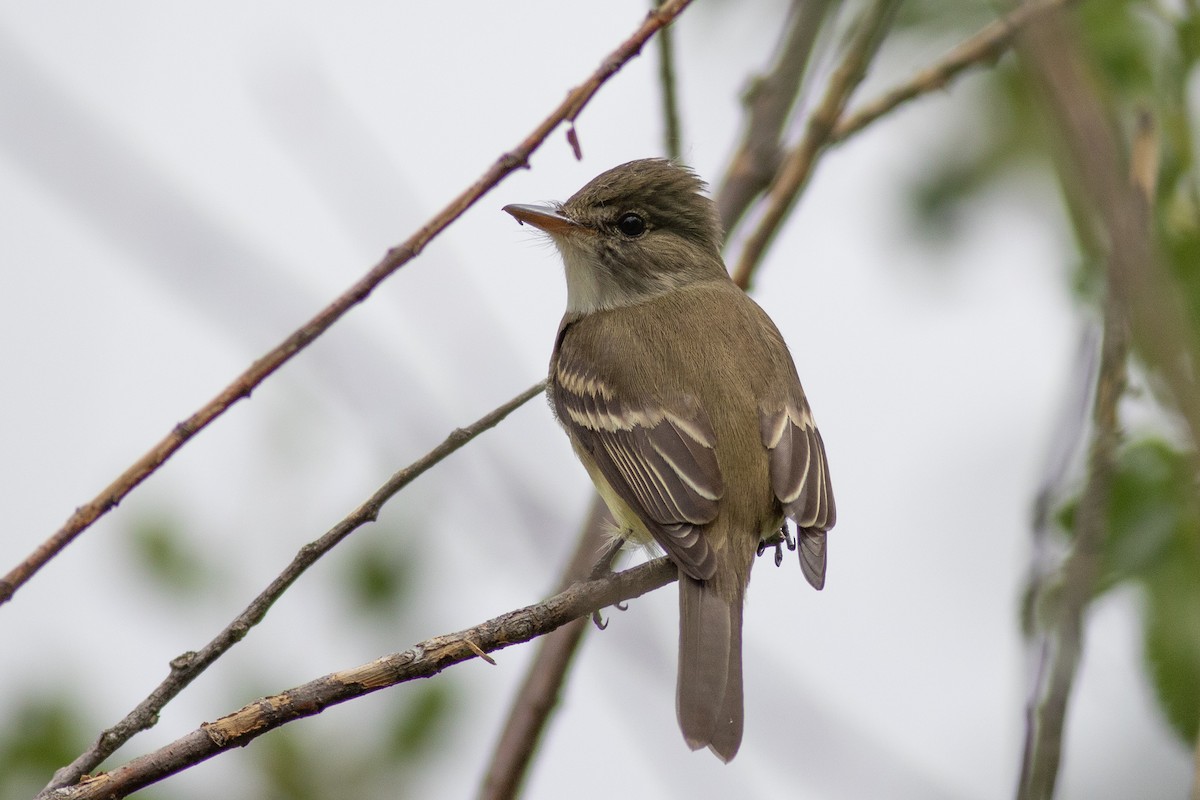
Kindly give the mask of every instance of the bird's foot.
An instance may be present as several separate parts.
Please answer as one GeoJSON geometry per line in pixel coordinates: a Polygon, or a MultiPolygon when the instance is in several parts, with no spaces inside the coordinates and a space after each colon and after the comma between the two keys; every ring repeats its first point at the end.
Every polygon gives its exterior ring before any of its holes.
{"type": "Polygon", "coordinates": [[[789,551],[795,551],[797,546],[796,541],[785,521],[778,530],[758,543],[757,554],[760,558],[768,548],[774,548],[775,552],[774,560],[777,568],[782,564],[783,556],[782,548],[786,544],[789,551]]]}

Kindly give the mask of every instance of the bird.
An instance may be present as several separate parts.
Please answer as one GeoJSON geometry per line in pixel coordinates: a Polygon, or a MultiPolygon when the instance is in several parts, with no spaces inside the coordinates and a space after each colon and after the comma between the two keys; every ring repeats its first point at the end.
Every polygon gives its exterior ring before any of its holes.
{"type": "Polygon", "coordinates": [[[730,277],[721,256],[723,234],[715,204],[705,193],[706,185],[692,169],[670,160],[651,158],[627,162],[600,174],[563,203],[506,205],[503,211],[548,235],[562,256],[568,299],[552,350],[547,387],[549,404],[622,533],[635,541],[657,544],[678,568],[680,619],[676,711],[685,742],[693,751],[706,747],[725,763],[735,757],[743,736],[742,626],[744,601],[753,562],[765,543],[774,543],[779,564],[781,537],[794,547],[785,519],[796,526],[801,572],[815,589],[824,588],[828,535],[837,518],[825,448],[785,341],[771,319],[730,277]]]}

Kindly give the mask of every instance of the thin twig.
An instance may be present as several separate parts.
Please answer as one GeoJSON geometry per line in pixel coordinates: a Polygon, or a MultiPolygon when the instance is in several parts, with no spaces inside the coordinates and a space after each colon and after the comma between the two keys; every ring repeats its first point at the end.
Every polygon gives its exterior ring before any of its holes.
{"type": "Polygon", "coordinates": [[[1046,12],[1072,4],[1078,0],[1042,0],[1023,4],[1005,16],[991,22],[972,36],[959,44],[938,61],[917,73],[906,82],[893,88],[842,117],[829,137],[831,143],[841,142],[899,106],[919,96],[944,88],[962,73],[970,68],[998,60],[1010,47],[1019,30],[1046,12]]]}
{"type": "Polygon", "coordinates": [[[745,243],[737,266],[733,273],[735,281],[742,286],[748,286],[754,270],[807,183],[819,155],[829,142],[829,137],[844,108],[849,96],[861,81],[889,26],[899,5],[899,0],[874,0],[857,25],[847,45],[841,61],[831,77],[824,96],[811,115],[800,143],[787,154],[776,175],[767,195],[767,206],[757,226],[745,243]]]}
{"type": "Polygon", "coordinates": [[[601,579],[577,584],[538,604],[512,611],[466,630],[425,640],[402,652],[389,655],[360,666],[333,673],[246,706],[211,723],[206,724],[166,746],[71,787],[41,793],[38,800],[84,800],[120,798],[227,750],[245,746],[260,735],[293,721],[320,713],[326,708],[409,680],[434,676],[450,666],[477,657],[475,649],[488,653],[533,639],[605,607],[650,592],[676,579],[679,571],[667,557],[601,579]]]}
{"type": "MultiPolygon", "coordinates": [[[[551,713],[555,708],[569,667],[589,624],[587,618],[580,618],[543,637],[502,727],[479,795],[482,800],[505,800],[517,796],[551,713]]],[[[616,553],[608,550],[597,560],[605,539],[605,527],[612,522],[603,501],[596,495],[575,551],[560,581],[559,592],[580,580],[597,579],[610,570],[616,553]]]]}
{"type": "Polygon", "coordinates": [[[544,390],[545,381],[531,387],[468,426],[454,430],[442,443],[408,466],[395,473],[365,501],[321,537],[301,548],[291,563],[220,633],[200,650],[186,653],[172,660],[170,673],[159,686],[117,724],[102,733],[93,744],[70,764],[57,771],[44,791],[73,784],[100,764],[134,735],[155,725],[163,707],[263,619],[271,606],[308,568],[356,529],[376,519],[385,503],[424,472],[487,430],[495,426],[513,411],[544,390]]]}
{"type": "Polygon", "coordinates": [[[773,65],[768,73],[753,78],[743,97],[745,113],[745,131],[725,173],[715,199],[724,230],[732,231],[757,197],[769,186],[782,158],[782,136],[789,116],[799,97],[815,40],[830,6],[830,0],[794,0],[789,12],[790,22],[776,48],[773,65]]]}
{"type": "Polygon", "coordinates": [[[557,108],[512,150],[502,155],[484,174],[404,242],[388,251],[385,257],[363,277],[318,314],[259,359],[217,395],[169,433],[92,500],[78,508],[61,529],[51,536],[0,580],[0,606],[9,601],[23,584],[101,516],[108,512],[194,436],[212,422],[323,333],[354,306],[365,300],[382,281],[410,261],[435,237],[514,170],[527,166],[529,157],[563,121],[573,122],[600,87],[641,50],[648,38],[673,20],[692,0],[668,0],[650,14],[627,40],[617,47],[584,82],[570,92],[557,108]]]}
{"type": "Polygon", "coordinates": [[[1030,692],[1026,713],[1027,728],[1018,797],[1022,800],[1048,800],[1052,797],[1061,757],[1062,735],[1070,692],[1082,649],[1084,617],[1098,579],[1108,530],[1107,517],[1118,442],[1117,403],[1125,389],[1128,348],[1127,320],[1119,299],[1111,293],[1105,304],[1104,325],[1097,390],[1093,410],[1093,434],[1089,457],[1088,478],[1077,510],[1073,547],[1058,576],[1042,582],[1041,589],[1033,599],[1034,630],[1046,625],[1046,630],[1038,632],[1041,667],[1030,692]]]}
{"type": "MultiPolygon", "coordinates": [[[[1066,37],[1075,59],[1053,51],[1053,46],[1030,34],[1046,26],[1032,26],[1024,38],[1041,43],[1028,51],[1038,79],[1043,83],[1065,143],[1064,152],[1071,158],[1085,197],[1093,201],[1112,254],[1108,288],[1122,298],[1129,313],[1134,344],[1150,366],[1161,375],[1194,444],[1200,443],[1200,394],[1194,377],[1200,346],[1181,301],[1184,293],[1156,257],[1148,221],[1149,207],[1140,189],[1134,187],[1124,171],[1115,171],[1121,162],[1120,150],[1094,86],[1084,76],[1073,37],[1066,37]]],[[[1143,185],[1148,168],[1143,166],[1133,179],[1143,185]]],[[[1056,13],[1046,18],[1048,22],[1063,16],[1056,13]]]]}
{"type": "MultiPolygon", "coordinates": [[[[1077,512],[1072,549],[1055,581],[1046,581],[1033,602],[1039,645],[1045,656],[1028,701],[1026,738],[1017,793],[1018,800],[1049,800],[1053,795],[1061,760],[1062,740],[1070,692],[1081,654],[1085,613],[1095,591],[1108,532],[1108,511],[1118,437],[1117,403],[1125,388],[1131,323],[1140,325],[1131,278],[1156,270],[1149,224],[1149,206],[1157,160],[1153,143],[1138,142],[1132,173],[1124,168],[1112,125],[1089,77],[1077,38],[1060,14],[1049,15],[1040,25],[1027,28],[1020,37],[1021,50],[1073,162],[1074,171],[1103,228],[1108,246],[1104,326],[1098,381],[1093,410],[1093,431],[1087,479],[1077,512]]],[[[1143,126],[1138,139],[1153,138],[1153,130],[1143,126]]]]}
{"type": "MultiPolygon", "coordinates": [[[[682,137],[677,95],[677,87],[675,75],[674,36],[671,27],[663,28],[657,37],[659,74],[664,126],[664,143],[666,156],[672,159],[680,159],[682,150],[682,137]]],[[[653,3],[657,9],[662,6],[662,0],[653,3]]]]}

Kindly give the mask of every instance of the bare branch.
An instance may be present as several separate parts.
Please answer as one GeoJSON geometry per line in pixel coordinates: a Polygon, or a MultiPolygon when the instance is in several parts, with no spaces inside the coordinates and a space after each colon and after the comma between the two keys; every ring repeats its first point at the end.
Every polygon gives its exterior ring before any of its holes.
{"type": "MultiPolygon", "coordinates": [[[[843,114],[831,131],[818,139],[813,137],[812,124],[804,140],[791,154],[789,184],[794,184],[791,194],[773,187],[766,221],[762,222],[745,249],[733,276],[744,288],[774,235],[774,230],[786,217],[799,194],[805,186],[822,148],[842,142],[910,100],[945,87],[971,67],[995,60],[1008,48],[1019,30],[1048,11],[1067,6],[1076,0],[1041,0],[1024,4],[1003,18],[994,21],[954,48],[941,59],[852,113],[843,114]]],[[[756,131],[753,123],[735,161],[726,177],[726,188],[730,189],[718,202],[724,224],[730,230],[745,212],[754,196],[784,169],[779,163],[778,144],[751,146],[751,135],[770,137],[756,131]]],[[[819,1],[802,4],[812,15],[821,10],[819,1]]],[[[827,94],[822,105],[836,101],[838,97],[827,94]]],[[[849,86],[841,99],[842,105],[854,87],[849,86]]],[[[772,130],[764,121],[762,131],[772,130]]]]}
{"type": "Polygon", "coordinates": [[[744,287],[748,286],[754,270],[805,186],[820,153],[829,144],[829,137],[844,108],[849,96],[861,81],[889,26],[899,5],[899,0],[874,0],[859,22],[845,49],[841,62],[831,77],[824,96],[811,115],[800,143],[787,154],[776,175],[767,196],[765,212],[746,242],[737,266],[733,273],[735,282],[744,287]]]}
{"type": "Polygon", "coordinates": [[[320,713],[324,708],[410,680],[434,676],[450,666],[477,657],[477,651],[488,653],[533,639],[605,607],[650,592],[676,579],[679,571],[667,557],[604,578],[577,584],[538,604],[512,611],[466,630],[425,640],[402,652],[386,656],[366,664],[332,674],[250,704],[214,722],[206,724],[162,748],[71,787],[41,792],[38,800],[74,800],[119,798],[232,748],[243,747],[262,734],[293,721],[320,713]]]}
{"type": "Polygon", "coordinates": [[[573,122],[600,87],[641,50],[648,38],[669,23],[690,4],[691,0],[668,0],[650,14],[627,40],[617,47],[583,83],[571,90],[559,106],[512,150],[502,155],[484,174],[404,242],[388,251],[383,260],[318,314],[259,359],[216,396],[174,429],[89,502],[77,508],[66,524],[0,580],[0,606],[11,599],[17,590],[82,532],[111,509],[193,437],[236,402],[250,395],[251,391],[369,295],[384,280],[415,257],[434,238],[514,170],[527,166],[529,157],[563,121],[573,122]]]}
{"type": "MultiPolygon", "coordinates": [[[[588,620],[579,618],[543,638],[502,728],[480,791],[480,800],[503,800],[517,796],[551,713],[555,707],[568,670],[588,625],[588,620]]],[[[610,569],[616,555],[615,549],[607,551],[596,561],[605,541],[605,526],[612,521],[603,502],[596,494],[575,551],[563,575],[560,591],[581,580],[599,578],[610,569]]]]}
{"type": "Polygon", "coordinates": [[[716,197],[719,216],[726,231],[733,230],[755,199],[769,186],[782,158],[782,136],[788,118],[799,96],[814,43],[830,5],[829,0],[794,0],[789,13],[791,21],[776,49],[774,64],[769,73],[754,78],[744,93],[743,102],[746,112],[745,132],[729,164],[716,197]]]}
{"type": "Polygon", "coordinates": [[[531,387],[470,425],[454,430],[443,442],[416,461],[393,475],[361,505],[318,539],[302,547],[293,560],[226,628],[200,650],[186,653],[172,660],[170,674],[141,703],[113,727],[103,732],[93,744],[70,764],[57,771],[45,791],[73,784],[101,763],[137,733],[154,726],[163,707],[262,620],[273,603],[315,562],[362,525],[374,521],[385,503],[423,473],[485,431],[495,426],[513,411],[544,390],[545,381],[531,387]]]}
{"type": "MultiPolygon", "coordinates": [[[[659,71],[664,127],[664,146],[667,157],[677,159],[681,157],[682,137],[677,95],[677,84],[675,76],[674,39],[672,30],[668,27],[662,30],[657,38],[659,71]]],[[[657,8],[662,5],[661,0],[654,3],[657,8]]]]}
{"type": "Polygon", "coordinates": [[[1089,77],[1077,36],[1059,12],[1021,33],[1020,47],[1071,158],[1079,180],[1098,217],[1108,245],[1107,282],[1099,374],[1092,417],[1093,431],[1086,483],[1077,513],[1072,549],[1055,580],[1045,582],[1033,601],[1042,666],[1031,690],[1027,712],[1027,730],[1017,797],[1021,800],[1047,800],[1053,796],[1061,758],[1062,736],[1070,693],[1082,649],[1084,616],[1095,590],[1108,531],[1108,507],[1118,441],[1117,403],[1125,388],[1131,322],[1140,342],[1156,331],[1145,330],[1145,292],[1157,269],[1148,221],[1157,162],[1154,128],[1143,118],[1130,172],[1124,169],[1113,126],[1089,77]]]}
{"type": "Polygon", "coordinates": [[[1041,0],[1023,4],[1007,15],[990,23],[975,34],[958,45],[937,62],[920,71],[908,81],[895,87],[843,117],[835,127],[830,137],[830,143],[841,142],[899,106],[919,96],[944,88],[967,69],[996,61],[1011,47],[1014,38],[1020,29],[1048,11],[1067,6],[1077,0],[1041,0]]]}
{"type": "MultiPolygon", "coordinates": [[[[1180,301],[1182,295],[1155,255],[1149,227],[1149,206],[1145,197],[1147,173],[1157,160],[1152,148],[1134,167],[1134,187],[1121,165],[1120,147],[1093,85],[1087,80],[1074,38],[1062,30],[1061,20],[1052,25],[1029,28],[1023,38],[1029,42],[1027,56],[1044,91],[1081,184],[1083,194],[1093,202],[1110,251],[1109,291],[1119,296],[1128,311],[1134,343],[1150,365],[1161,374],[1189,430],[1193,443],[1200,442],[1200,395],[1192,375],[1200,347],[1180,301]],[[1054,49],[1060,39],[1067,50],[1059,52],[1054,49]],[[1045,27],[1057,32],[1032,35],[1045,27]]],[[[1060,18],[1056,13],[1047,22],[1060,18]]]]}

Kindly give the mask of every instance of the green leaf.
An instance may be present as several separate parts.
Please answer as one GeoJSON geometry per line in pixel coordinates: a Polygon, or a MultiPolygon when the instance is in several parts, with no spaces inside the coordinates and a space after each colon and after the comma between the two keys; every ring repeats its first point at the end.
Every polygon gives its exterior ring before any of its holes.
{"type": "Polygon", "coordinates": [[[1145,656],[1161,707],[1173,728],[1185,742],[1195,742],[1200,731],[1200,558],[1173,564],[1157,572],[1147,583],[1147,603],[1145,625],[1145,656]]]}
{"type": "Polygon", "coordinates": [[[192,596],[208,582],[209,572],[201,555],[192,547],[189,538],[178,521],[166,515],[155,515],[136,520],[129,532],[128,539],[135,562],[143,572],[165,590],[175,595],[192,596]]]}
{"type": "Polygon", "coordinates": [[[444,679],[437,682],[425,682],[412,686],[416,690],[411,693],[409,701],[397,716],[390,737],[391,751],[400,758],[413,759],[430,750],[445,731],[453,704],[453,691],[444,679]]]}

